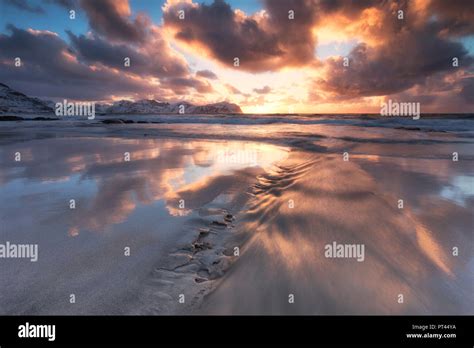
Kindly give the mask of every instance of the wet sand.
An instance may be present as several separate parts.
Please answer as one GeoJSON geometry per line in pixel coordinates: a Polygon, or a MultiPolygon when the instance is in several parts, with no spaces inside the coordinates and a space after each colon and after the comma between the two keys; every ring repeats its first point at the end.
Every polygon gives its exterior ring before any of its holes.
{"type": "Polygon", "coordinates": [[[436,186],[420,173],[408,172],[396,165],[394,160],[379,159],[375,164],[362,158],[347,162],[336,156],[315,156],[297,153],[273,174],[260,177],[253,200],[241,228],[245,231],[253,231],[239,259],[204,302],[203,310],[207,313],[221,314],[472,314],[473,261],[472,256],[472,199],[464,206],[437,197],[433,192],[436,186]],[[325,258],[325,246],[334,242],[365,245],[365,259],[360,263],[354,258],[325,258]],[[454,257],[451,253],[452,246],[457,246],[461,256],[454,257]],[[399,210],[397,202],[401,196],[406,206],[399,210]],[[289,303],[289,294],[294,295],[294,303],[289,303]],[[289,207],[289,200],[294,201],[294,208],[289,207]],[[400,293],[404,303],[398,303],[400,293]]]}
{"type": "Polygon", "coordinates": [[[474,150],[472,132],[446,132],[398,129],[391,127],[364,128],[350,124],[280,125],[167,124],[159,125],[81,125],[52,122],[40,127],[37,122],[26,122],[20,129],[12,122],[3,122],[0,132],[0,196],[2,203],[0,241],[39,243],[40,257],[37,263],[21,260],[2,260],[0,272],[0,313],[5,314],[473,314],[474,260],[473,256],[474,150]],[[325,257],[325,246],[334,242],[365,245],[365,260],[325,257]],[[25,158],[21,163],[12,162],[12,156],[19,150],[25,158]],[[77,197],[77,209],[71,211],[67,204],[71,197],[77,197]],[[70,293],[76,294],[77,302],[73,306],[68,302],[70,293]],[[131,152],[131,162],[123,161],[124,152],[131,152]],[[453,163],[451,154],[459,152],[459,161],[453,163]],[[124,247],[131,247],[131,256],[124,256],[124,247]],[[459,248],[459,256],[453,256],[452,247],[459,248]],[[344,161],[343,152],[348,152],[350,160],[344,161]],[[398,208],[398,199],[403,199],[404,207],[398,208]],[[289,295],[294,295],[294,303],[288,303],[289,295]]]}

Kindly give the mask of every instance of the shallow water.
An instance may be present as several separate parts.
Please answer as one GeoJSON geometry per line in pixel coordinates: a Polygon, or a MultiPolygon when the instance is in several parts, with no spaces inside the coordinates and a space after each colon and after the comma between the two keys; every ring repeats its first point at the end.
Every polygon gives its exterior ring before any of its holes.
{"type": "Polygon", "coordinates": [[[116,313],[126,310],[114,302],[140,289],[140,283],[156,262],[176,247],[183,236],[181,226],[196,215],[195,211],[200,205],[224,198],[226,192],[215,191],[203,197],[196,196],[187,198],[182,207],[175,198],[176,192],[204,183],[210,178],[222,178],[244,168],[260,167],[265,168],[287,156],[286,148],[257,143],[229,141],[183,141],[175,139],[75,138],[48,138],[4,145],[0,149],[0,199],[2,203],[0,241],[21,244],[38,244],[39,252],[37,263],[24,259],[2,259],[0,271],[0,312],[9,314],[30,313],[116,313]],[[75,295],[76,303],[73,307],[68,303],[71,294],[75,295]],[[21,153],[21,161],[14,161],[16,152],[21,153]],[[126,247],[130,248],[130,256],[124,256],[126,247]],[[75,200],[75,209],[71,209],[71,199],[75,200]],[[130,161],[125,161],[126,153],[130,153],[130,161]]]}
{"type": "Polygon", "coordinates": [[[252,233],[240,257],[204,304],[204,312],[214,314],[467,314],[473,312],[474,259],[473,248],[474,176],[472,162],[453,163],[449,160],[412,158],[406,150],[399,156],[385,156],[373,149],[378,155],[355,155],[345,164],[340,156],[324,155],[302,157],[294,164],[281,171],[260,180],[259,190],[242,228],[252,233]],[[326,258],[325,247],[334,243],[365,246],[363,257],[326,258]],[[290,210],[289,200],[294,201],[294,207],[290,210]],[[404,205],[399,207],[400,198],[404,205]]]}
{"type": "Polygon", "coordinates": [[[474,164],[473,121],[469,119],[422,121],[420,130],[397,129],[401,125],[411,125],[411,120],[372,122],[352,117],[340,119],[300,117],[293,122],[278,123],[244,117],[220,123],[214,118],[204,117],[189,125],[184,123],[108,125],[77,122],[4,122],[0,131],[0,185],[1,217],[0,242],[39,243],[39,261],[0,259],[0,314],[168,314],[177,313],[246,314],[464,314],[473,312],[474,260],[473,256],[474,164]],[[367,255],[364,262],[326,259],[322,252],[324,245],[333,241],[365,243],[367,255]],[[189,252],[188,248],[204,228],[229,213],[237,217],[228,228],[212,227],[208,239],[212,249],[189,252]],[[229,257],[226,248],[238,245],[243,249],[240,257],[229,257]],[[182,292],[193,300],[177,308],[177,295],[182,292]],[[400,291],[406,296],[403,306],[396,301],[400,291]],[[288,305],[288,293],[296,295],[296,303],[288,305]],[[404,199],[405,210],[397,209],[397,199],[404,199]],[[452,256],[453,246],[459,246],[459,256],[452,256]],[[349,153],[349,162],[342,162],[343,152],[349,153]],[[290,199],[296,204],[294,210],[287,210],[290,199]],[[459,153],[459,162],[452,161],[453,152],[459,153]],[[21,162],[14,161],[16,151],[21,153],[21,162]],[[70,209],[70,199],[75,199],[76,209],[70,209]],[[76,304],[70,304],[70,295],[75,294],[76,304]],[[128,246],[131,256],[123,255],[128,246]],[[128,151],[131,161],[124,160],[128,151]]]}

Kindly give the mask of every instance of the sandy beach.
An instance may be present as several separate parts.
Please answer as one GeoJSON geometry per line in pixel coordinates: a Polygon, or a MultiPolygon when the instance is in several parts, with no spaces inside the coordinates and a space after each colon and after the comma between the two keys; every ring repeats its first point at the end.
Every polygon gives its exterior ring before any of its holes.
{"type": "Polygon", "coordinates": [[[268,116],[213,118],[209,116],[183,119],[161,117],[160,124],[102,124],[100,119],[92,121],[2,122],[0,130],[0,198],[2,202],[0,237],[1,241],[38,243],[38,262],[5,260],[0,272],[0,313],[5,314],[469,314],[474,310],[472,298],[474,278],[473,235],[474,181],[474,122],[472,118],[421,118],[414,128],[408,120],[355,117],[295,117],[290,121],[268,116]],[[325,247],[333,243],[364,245],[364,257],[326,257],[325,247]],[[22,153],[22,161],[14,161],[15,152],[22,153]],[[70,209],[70,199],[75,199],[76,209],[70,209]],[[459,161],[452,161],[453,152],[458,152],[459,161]],[[70,294],[75,294],[75,304],[70,304],[70,294]],[[130,161],[124,160],[124,153],[130,153],[130,161]]]}
{"type": "Polygon", "coordinates": [[[295,0],[0,0],[0,348],[38,344],[79,345],[224,344],[331,345],[472,345],[474,299],[474,0],[375,1],[295,0]]]}

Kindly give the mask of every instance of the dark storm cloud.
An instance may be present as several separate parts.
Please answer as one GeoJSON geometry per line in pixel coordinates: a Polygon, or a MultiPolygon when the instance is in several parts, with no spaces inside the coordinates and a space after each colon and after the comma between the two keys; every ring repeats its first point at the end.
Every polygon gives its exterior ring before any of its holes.
{"type": "Polygon", "coordinates": [[[443,34],[451,36],[461,36],[474,34],[474,1],[470,0],[431,0],[428,5],[429,13],[435,15],[442,29],[443,34]]]}
{"type": "Polygon", "coordinates": [[[402,32],[394,35],[394,37],[381,47],[373,48],[361,43],[353,49],[349,55],[349,67],[343,67],[343,58],[331,58],[325,64],[329,72],[326,78],[318,82],[324,90],[346,96],[348,98],[389,94],[401,91],[423,81],[428,76],[439,71],[454,72],[456,68],[452,67],[452,58],[457,57],[467,65],[473,61],[461,44],[441,39],[428,32],[402,32]]]}
{"type": "Polygon", "coordinates": [[[3,58],[12,59],[19,56],[24,62],[29,62],[34,61],[54,70],[54,64],[60,60],[59,53],[67,48],[67,45],[57,35],[50,33],[44,33],[37,35],[27,30],[17,28],[12,25],[7,25],[7,31],[10,32],[10,36],[4,34],[0,34],[0,54],[3,58]]]}
{"type": "MultiPolygon", "coordinates": [[[[240,59],[240,69],[252,72],[273,71],[285,67],[321,64],[328,73],[315,83],[316,87],[344,98],[383,95],[402,91],[422,82],[426,77],[439,72],[453,73],[452,58],[457,56],[465,67],[473,62],[463,44],[452,41],[451,37],[472,32],[474,2],[457,0],[451,1],[435,0],[425,3],[422,11],[411,1],[335,0],[315,0],[263,1],[266,16],[245,16],[238,14],[223,0],[217,0],[210,4],[173,3],[165,8],[164,17],[165,27],[173,29],[177,39],[200,48],[204,47],[213,58],[232,68],[234,56],[240,59]],[[361,43],[349,54],[350,66],[344,69],[341,58],[331,58],[320,63],[314,55],[319,24],[337,15],[359,24],[360,32],[351,35],[361,35],[361,43]],[[378,11],[370,13],[371,18],[378,16],[382,25],[365,24],[362,14],[367,15],[370,8],[378,11]],[[370,45],[362,41],[365,36],[378,40],[378,45],[370,45]],[[397,17],[397,10],[403,10],[405,18],[400,21],[397,17]],[[179,19],[178,10],[185,10],[185,19],[179,19]],[[294,11],[294,20],[287,18],[290,10],[294,11]]],[[[254,89],[257,94],[261,89],[254,89]]]]}
{"type": "Polygon", "coordinates": [[[87,65],[81,63],[76,60],[67,44],[57,35],[45,32],[32,32],[8,25],[9,34],[0,34],[0,81],[27,94],[32,95],[51,98],[56,97],[76,99],[83,99],[98,100],[106,98],[112,94],[118,95],[127,93],[132,94],[150,92],[151,88],[142,82],[127,78],[125,74],[117,74],[107,69],[93,69],[87,65]],[[13,62],[16,57],[21,57],[22,67],[15,67],[13,62]]]}
{"type": "Polygon", "coordinates": [[[70,39],[71,45],[78,53],[80,59],[89,63],[95,63],[99,62],[112,67],[119,68],[123,68],[124,64],[124,58],[129,57],[133,63],[130,68],[139,69],[147,64],[144,58],[137,53],[136,49],[123,44],[112,44],[108,41],[104,40],[99,37],[87,37],[83,35],[76,36],[71,31],[66,31],[70,39]]]}
{"type": "Polygon", "coordinates": [[[3,2],[10,6],[18,8],[18,9],[33,13],[35,13],[39,14],[44,13],[44,9],[40,6],[36,5],[32,5],[28,0],[3,0],[3,2]]]}
{"type": "Polygon", "coordinates": [[[177,39],[192,45],[202,46],[206,48],[213,58],[228,66],[233,66],[235,56],[240,60],[239,68],[251,72],[259,72],[276,70],[288,66],[301,66],[315,63],[315,57],[316,37],[313,33],[314,26],[327,14],[342,13],[350,17],[354,17],[376,2],[363,0],[355,1],[348,0],[342,1],[296,0],[279,1],[271,0],[263,0],[266,15],[262,17],[256,16],[248,16],[244,17],[235,13],[228,3],[222,0],[216,0],[210,4],[203,4],[175,3],[167,7],[164,13],[164,20],[165,26],[173,29],[177,39]],[[180,19],[178,13],[181,9],[185,11],[185,19],[180,19]]]}
{"type": "Polygon", "coordinates": [[[268,14],[268,20],[263,24],[276,32],[278,39],[278,43],[284,53],[281,64],[284,66],[298,66],[315,62],[315,49],[317,41],[317,29],[315,36],[313,32],[321,22],[329,16],[337,14],[342,14],[351,19],[357,18],[362,11],[373,6],[377,3],[377,0],[289,0],[285,1],[263,0],[265,9],[268,14]],[[288,18],[290,10],[294,12],[294,20],[288,18]]]}
{"type": "Polygon", "coordinates": [[[469,104],[474,104],[474,78],[470,77],[462,81],[462,88],[460,94],[465,101],[469,104]]]}
{"type": "Polygon", "coordinates": [[[277,6],[278,1],[270,2],[270,9],[275,17],[271,25],[265,25],[263,21],[248,17],[242,18],[235,14],[232,8],[225,1],[217,0],[209,5],[205,4],[193,5],[186,3],[173,4],[164,13],[164,25],[176,31],[175,37],[181,41],[206,47],[210,54],[225,65],[232,66],[236,57],[240,59],[240,68],[249,71],[265,71],[275,69],[287,65],[299,65],[309,62],[313,57],[314,41],[305,28],[312,22],[312,12],[307,1],[295,1],[285,2],[286,6],[277,6]],[[288,20],[288,9],[293,9],[298,12],[294,20],[288,20]],[[178,12],[182,8],[185,12],[185,20],[179,19],[178,12]]]}
{"type": "Polygon", "coordinates": [[[354,17],[359,15],[362,10],[372,7],[378,3],[382,2],[378,0],[320,0],[315,2],[318,8],[318,12],[328,15],[333,14],[337,12],[343,12],[346,16],[350,17],[354,17]]]}
{"type": "Polygon", "coordinates": [[[106,37],[110,40],[134,43],[144,42],[146,36],[148,23],[148,19],[144,17],[137,17],[133,22],[128,16],[127,10],[128,8],[128,0],[80,0],[80,4],[86,13],[89,19],[89,23],[92,29],[96,31],[97,33],[106,37]]]}
{"type": "Polygon", "coordinates": [[[200,70],[202,71],[197,71],[196,74],[197,76],[209,79],[218,79],[217,75],[213,72],[209,70],[200,70]]]}
{"type": "Polygon", "coordinates": [[[314,53],[316,44],[316,38],[313,34],[312,30],[319,15],[316,0],[299,0],[279,1],[265,0],[264,5],[268,15],[268,23],[265,23],[266,27],[271,28],[274,34],[277,38],[277,43],[281,53],[280,59],[278,67],[289,66],[299,66],[307,64],[314,61],[315,57],[314,53]],[[289,18],[290,12],[294,16],[293,20],[289,18]]]}
{"type": "Polygon", "coordinates": [[[99,37],[93,36],[75,35],[68,31],[72,46],[78,54],[79,59],[87,63],[99,63],[119,69],[124,69],[124,58],[130,58],[130,67],[125,68],[129,72],[143,76],[164,77],[178,77],[188,74],[188,68],[185,62],[177,59],[170,54],[168,47],[165,46],[163,41],[154,41],[151,52],[144,48],[139,50],[135,47],[123,44],[113,44],[99,37]]]}
{"type": "Polygon", "coordinates": [[[426,78],[424,82],[402,92],[390,95],[385,97],[385,101],[389,99],[400,101],[414,101],[420,103],[422,112],[448,112],[460,112],[458,113],[472,112],[472,106],[474,103],[474,98],[473,89],[474,85],[473,70],[465,69],[467,70],[459,70],[451,76],[443,72],[437,73],[426,78]]]}
{"type": "MultiPolygon", "coordinates": [[[[461,71],[472,67],[474,59],[460,42],[454,40],[474,34],[474,0],[433,0],[424,2],[385,0],[261,0],[266,14],[246,15],[234,10],[223,0],[211,2],[165,4],[163,17],[165,29],[171,29],[178,41],[184,42],[229,67],[255,73],[278,70],[287,67],[319,67],[324,73],[313,84],[311,93],[332,97],[336,100],[410,92],[419,85],[428,88],[427,80],[435,76],[441,82],[461,71]],[[334,29],[359,42],[348,55],[350,66],[344,67],[341,58],[332,57],[322,61],[318,60],[316,49],[318,30],[329,22],[335,24],[334,29]],[[395,13],[402,8],[405,14],[404,20],[398,20],[395,13]],[[457,57],[461,63],[458,69],[452,66],[452,57],[457,57]],[[178,13],[180,9],[185,9],[185,19],[179,20],[178,13]],[[233,66],[235,56],[240,59],[239,68],[233,66]],[[289,11],[294,11],[294,19],[288,19],[289,11]]],[[[186,61],[172,50],[161,27],[155,24],[144,14],[132,15],[128,0],[44,0],[37,2],[22,0],[1,0],[11,6],[32,12],[41,10],[40,4],[54,3],[65,8],[82,8],[88,17],[90,32],[86,35],[76,35],[68,31],[70,46],[58,36],[50,33],[30,31],[8,26],[9,34],[0,34],[0,80],[15,87],[23,84],[22,91],[36,95],[60,96],[95,99],[125,93],[132,95],[152,92],[158,84],[165,94],[174,92],[181,95],[194,91],[208,93],[213,91],[210,81],[218,78],[211,70],[202,70],[192,74],[186,61]],[[12,66],[13,57],[21,57],[25,65],[19,69],[12,66]],[[127,68],[123,65],[125,56],[130,58],[131,66],[127,68]]],[[[445,87],[472,105],[473,79],[463,75],[462,82],[445,87]]],[[[255,97],[262,101],[263,95],[271,92],[271,87],[253,89],[255,97]]],[[[417,94],[427,102],[431,101],[430,89],[417,94]]],[[[227,89],[234,94],[245,95],[232,85],[226,85],[227,89]]],[[[448,91],[433,91],[442,94],[448,91]]]]}
{"type": "Polygon", "coordinates": [[[190,88],[195,90],[200,93],[209,93],[213,91],[213,89],[211,85],[198,79],[191,77],[183,77],[181,78],[173,78],[165,79],[161,80],[161,87],[173,90],[175,94],[180,94],[182,95],[188,93],[190,88]]]}
{"type": "Polygon", "coordinates": [[[85,35],[76,35],[67,30],[70,46],[55,33],[19,29],[13,26],[7,27],[11,34],[0,35],[0,80],[28,94],[44,97],[99,100],[122,95],[133,97],[139,97],[144,94],[151,95],[167,95],[172,98],[174,94],[182,95],[194,90],[200,93],[208,93],[213,91],[212,86],[197,77],[204,75],[213,79],[212,71],[202,71],[195,78],[191,73],[186,61],[172,50],[162,32],[161,28],[152,24],[146,16],[138,17],[131,22],[129,5],[127,0],[110,1],[106,0],[100,1],[44,0],[48,2],[54,2],[66,7],[79,3],[88,15],[92,31],[85,35]],[[22,68],[15,68],[12,64],[15,57],[21,57],[23,64],[22,68]],[[130,58],[130,66],[124,66],[125,58],[130,58]]]}
{"type": "MultiPolygon", "coordinates": [[[[462,68],[470,66],[474,60],[461,43],[453,41],[445,35],[441,35],[443,30],[443,25],[433,17],[425,18],[416,16],[415,10],[411,7],[409,2],[403,4],[405,19],[400,21],[393,14],[393,9],[399,9],[398,5],[394,7],[394,2],[387,2],[380,6],[381,19],[384,24],[382,28],[367,29],[369,34],[382,39],[379,44],[371,46],[364,43],[358,44],[349,54],[349,66],[343,66],[343,58],[329,58],[324,63],[326,74],[324,78],[315,81],[314,86],[332,94],[336,100],[360,97],[387,95],[400,92],[418,84],[423,84],[426,78],[437,73],[454,74],[458,68],[452,66],[454,56],[458,58],[462,68]]],[[[458,12],[459,24],[463,21],[462,13],[458,12]]]]}
{"type": "MultiPolygon", "coordinates": [[[[129,73],[135,74],[141,77],[151,77],[158,78],[160,83],[160,89],[166,89],[180,95],[188,93],[192,88],[199,93],[207,93],[212,91],[212,87],[207,83],[191,76],[187,63],[179,57],[172,53],[167,41],[163,36],[161,28],[152,25],[148,18],[144,17],[138,18],[133,23],[130,19],[128,2],[124,0],[116,1],[107,0],[100,2],[89,0],[81,0],[80,4],[86,11],[89,17],[90,24],[94,31],[88,36],[83,35],[77,36],[72,33],[68,32],[71,41],[71,45],[77,54],[79,60],[87,64],[94,64],[99,63],[106,66],[121,70],[125,69],[129,73]],[[130,67],[124,67],[124,61],[125,57],[130,58],[130,67]],[[139,40],[135,36],[140,36],[139,40]]],[[[204,71],[200,72],[209,78],[213,78],[212,72],[204,71]]]]}

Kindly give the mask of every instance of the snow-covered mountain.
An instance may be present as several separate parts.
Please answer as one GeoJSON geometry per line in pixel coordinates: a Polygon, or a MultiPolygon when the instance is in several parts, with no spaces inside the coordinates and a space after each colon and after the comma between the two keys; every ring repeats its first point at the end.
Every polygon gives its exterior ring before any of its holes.
{"type": "Polygon", "coordinates": [[[23,94],[8,87],[7,85],[0,83],[0,114],[29,114],[48,113],[52,113],[55,111],[50,107],[48,106],[46,102],[36,98],[29,97],[23,94]]]}
{"type": "Polygon", "coordinates": [[[154,100],[140,100],[136,102],[122,100],[114,103],[110,106],[103,109],[104,114],[178,114],[182,113],[187,114],[215,114],[238,113],[242,113],[242,111],[238,105],[231,103],[225,102],[203,105],[194,105],[185,101],[175,103],[161,102],[154,100]]]}
{"type": "MultiPolygon", "coordinates": [[[[95,108],[96,114],[178,114],[182,113],[187,114],[222,114],[243,113],[238,105],[231,103],[223,102],[205,105],[194,105],[185,101],[174,103],[162,102],[154,100],[140,100],[136,102],[122,100],[109,104],[96,104],[95,108]]],[[[25,114],[54,113],[55,103],[51,101],[44,101],[37,98],[29,97],[8,87],[7,85],[0,83],[0,114],[25,114]]]]}

